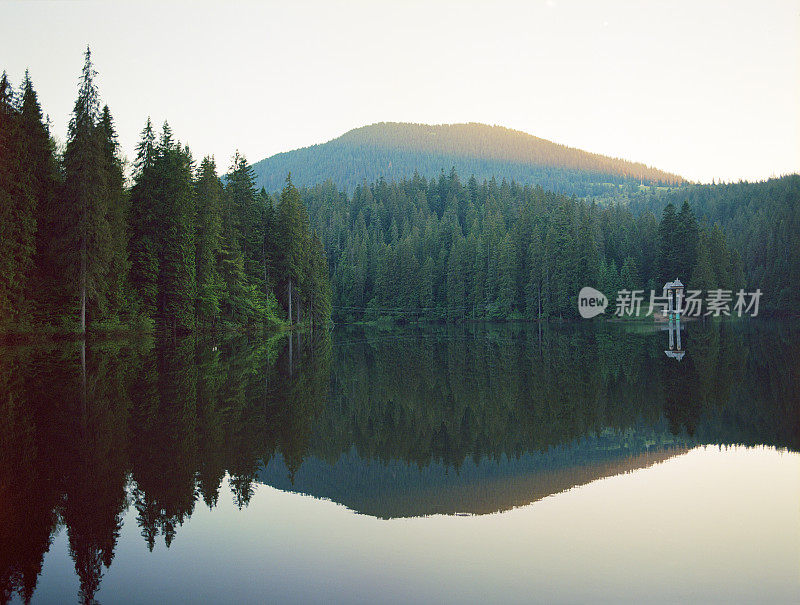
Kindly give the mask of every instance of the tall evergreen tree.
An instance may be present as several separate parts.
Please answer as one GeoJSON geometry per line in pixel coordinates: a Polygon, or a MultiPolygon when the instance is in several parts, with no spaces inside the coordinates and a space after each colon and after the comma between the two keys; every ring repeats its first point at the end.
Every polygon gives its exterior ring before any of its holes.
{"type": "Polygon", "coordinates": [[[158,256],[158,237],[156,189],[156,136],[149,117],[141,133],[141,139],[137,147],[137,154],[134,166],[134,184],[130,191],[129,246],[129,255],[131,263],[130,281],[141,305],[141,311],[152,318],[156,316],[157,306],[159,265],[158,256]]]}
{"type": "Polygon", "coordinates": [[[55,146],[50,136],[49,129],[43,119],[41,107],[27,70],[23,83],[20,127],[24,152],[24,161],[36,207],[36,234],[33,279],[29,281],[28,299],[35,304],[34,316],[37,320],[47,323],[56,319],[65,302],[61,274],[58,270],[63,240],[60,226],[62,210],[60,206],[61,186],[58,163],[55,154],[55,146]]]}
{"type": "Polygon", "coordinates": [[[0,326],[16,323],[25,315],[28,280],[33,261],[35,246],[36,218],[36,184],[27,162],[26,127],[25,120],[20,113],[11,85],[4,71],[0,80],[0,326]]]}
{"type": "Polygon", "coordinates": [[[103,150],[96,130],[100,114],[98,94],[94,81],[96,73],[91,62],[91,52],[87,46],[78,95],[69,126],[68,138],[64,158],[65,185],[64,192],[64,230],[67,235],[69,244],[63,257],[65,263],[64,272],[69,278],[79,302],[81,331],[86,331],[87,316],[102,319],[107,311],[110,287],[107,278],[111,269],[112,247],[112,232],[109,216],[108,200],[104,198],[103,150]]]}
{"type": "Polygon", "coordinates": [[[677,260],[678,252],[678,218],[673,204],[669,203],[664,209],[661,221],[659,225],[658,257],[657,262],[658,272],[657,277],[659,285],[675,279],[679,277],[680,266],[677,260]]]}
{"type": "Polygon", "coordinates": [[[306,241],[308,229],[308,218],[299,193],[292,183],[290,173],[286,180],[286,185],[281,193],[277,210],[277,236],[280,251],[278,261],[279,273],[281,277],[280,287],[289,322],[293,321],[292,309],[294,303],[294,310],[299,318],[300,291],[305,277],[307,261],[306,257],[307,249],[306,241]]]}
{"type": "Polygon", "coordinates": [[[201,163],[195,187],[196,221],[195,259],[197,288],[197,318],[202,323],[215,323],[220,316],[222,300],[226,297],[225,284],[220,274],[220,266],[223,242],[222,223],[222,212],[223,190],[222,184],[216,172],[214,159],[206,156],[201,163]]]}
{"type": "Polygon", "coordinates": [[[674,253],[675,257],[675,272],[677,276],[687,276],[683,278],[687,280],[697,261],[699,241],[699,227],[696,217],[687,200],[685,199],[677,216],[677,223],[675,231],[674,253]]]}
{"type": "Polygon", "coordinates": [[[107,105],[102,110],[96,131],[101,151],[101,192],[107,211],[106,219],[110,229],[110,239],[108,253],[108,272],[105,278],[108,285],[108,313],[116,315],[127,310],[129,299],[128,289],[130,265],[128,253],[128,198],[124,189],[124,180],[122,162],[119,156],[117,137],[110,111],[107,105]]]}
{"type": "Polygon", "coordinates": [[[156,181],[155,194],[157,206],[156,215],[159,227],[158,248],[158,279],[157,316],[163,328],[176,332],[186,332],[194,329],[195,319],[196,282],[195,261],[195,208],[192,176],[193,168],[190,153],[173,140],[170,126],[165,122],[158,148],[154,168],[156,181]]]}

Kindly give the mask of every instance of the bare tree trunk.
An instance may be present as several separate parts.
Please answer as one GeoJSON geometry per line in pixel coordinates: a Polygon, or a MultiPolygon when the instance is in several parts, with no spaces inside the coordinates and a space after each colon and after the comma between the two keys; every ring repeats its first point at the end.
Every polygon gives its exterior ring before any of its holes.
{"type": "Polygon", "coordinates": [[[81,403],[83,416],[85,422],[87,411],[87,383],[86,360],[86,342],[84,338],[81,343],[81,368],[82,380],[81,403]]]}
{"type": "Polygon", "coordinates": [[[291,332],[289,335],[289,375],[292,376],[292,372],[293,350],[293,338],[291,332]]]}
{"type": "Polygon", "coordinates": [[[87,261],[87,248],[86,235],[85,231],[86,227],[84,222],[83,231],[81,239],[81,264],[80,268],[81,278],[81,332],[85,334],[86,330],[86,283],[87,261]]]}
{"type": "Polygon", "coordinates": [[[292,281],[290,277],[289,281],[288,304],[288,317],[289,323],[291,326],[292,318],[292,281]]]}
{"type": "Polygon", "coordinates": [[[541,322],[541,283],[539,283],[538,286],[538,316],[538,320],[540,324],[541,322]]]}

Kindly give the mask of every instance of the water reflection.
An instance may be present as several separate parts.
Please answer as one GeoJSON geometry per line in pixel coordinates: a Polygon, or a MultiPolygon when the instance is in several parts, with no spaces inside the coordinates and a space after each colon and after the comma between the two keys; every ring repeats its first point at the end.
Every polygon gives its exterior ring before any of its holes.
{"type": "Polygon", "coordinates": [[[680,321],[674,321],[670,320],[668,323],[669,339],[669,349],[664,351],[667,357],[678,360],[678,361],[682,360],[686,352],[681,345],[681,325],[680,321]]]}
{"type": "Polygon", "coordinates": [[[683,333],[687,353],[680,363],[663,355],[662,333],[649,326],[584,325],[542,329],[528,326],[433,328],[380,332],[355,329],[254,341],[242,338],[224,342],[180,341],[0,348],[0,594],[4,603],[15,595],[27,602],[35,592],[44,557],[58,531],[65,531],[83,602],[91,602],[114,558],[126,512],[132,512],[147,548],[172,544],[200,498],[212,509],[223,496],[246,508],[258,482],[334,500],[358,512],[381,518],[421,516],[438,513],[488,513],[516,507],[594,480],[655,464],[699,444],[767,445],[800,450],[799,337],[797,324],[743,323],[691,325],[683,333]],[[227,475],[230,494],[219,493],[227,475]]]}

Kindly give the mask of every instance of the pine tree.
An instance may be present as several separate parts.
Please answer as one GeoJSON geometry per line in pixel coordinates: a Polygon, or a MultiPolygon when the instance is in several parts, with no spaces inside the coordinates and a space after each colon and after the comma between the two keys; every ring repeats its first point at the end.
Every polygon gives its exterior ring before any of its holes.
{"type": "Polygon", "coordinates": [[[222,300],[226,298],[225,285],[219,270],[223,242],[222,225],[222,208],[223,186],[216,172],[214,159],[206,156],[201,163],[195,187],[196,219],[195,259],[197,290],[197,298],[196,311],[198,320],[203,324],[208,323],[215,324],[220,316],[222,300]]]}
{"type": "Polygon", "coordinates": [[[661,221],[659,225],[659,235],[657,265],[658,269],[658,281],[662,284],[677,278],[680,267],[675,257],[678,255],[677,244],[678,219],[673,203],[668,203],[664,210],[661,221]]]}
{"type": "Polygon", "coordinates": [[[159,268],[158,277],[157,317],[162,328],[178,333],[193,330],[195,323],[196,278],[195,265],[195,208],[192,176],[193,168],[190,154],[173,141],[170,126],[165,121],[154,165],[155,181],[156,216],[159,227],[157,242],[158,264],[159,268]]]}
{"type": "Polygon", "coordinates": [[[513,241],[510,233],[507,233],[500,243],[497,256],[497,293],[495,305],[495,317],[499,319],[508,319],[515,311],[514,307],[516,298],[516,281],[515,277],[516,261],[516,253],[513,241]]]}
{"type": "Polygon", "coordinates": [[[129,256],[131,264],[130,278],[131,284],[140,302],[142,311],[151,318],[155,318],[157,310],[158,282],[159,267],[157,238],[159,233],[156,210],[156,139],[150,118],[141,132],[141,139],[137,147],[137,155],[134,165],[134,184],[130,191],[129,246],[129,256]]]}
{"type": "Polygon", "coordinates": [[[310,320],[312,325],[326,325],[330,319],[331,311],[330,299],[331,295],[330,283],[328,276],[328,265],[322,242],[315,232],[311,239],[311,259],[309,291],[310,295],[310,320]]]}
{"type": "Polygon", "coordinates": [[[717,280],[707,235],[702,233],[699,240],[698,260],[692,274],[689,286],[692,290],[699,290],[705,293],[713,289],[717,288],[717,280]]]}
{"type": "Polygon", "coordinates": [[[32,91],[27,73],[23,89],[23,107],[25,114],[21,112],[6,73],[3,72],[0,82],[0,328],[17,324],[26,317],[29,310],[26,297],[35,249],[37,195],[38,191],[35,168],[31,163],[35,158],[31,157],[32,147],[36,140],[28,140],[29,128],[28,121],[33,118],[30,106],[30,96],[24,93],[32,91]]]}
{"type": "Polygon", "coordinates": [[[26,169],[26,149],[22,119],[10,84],[4,71],[0,80],[0,326],[17,323],[26,314],[25,296],[35,248],[36,222],[35,218],[36,202],[34,185],[30,171],[26,169]]]}
{"type": "Polygon", "coordinates": [[[465,242],[462,236],[459,233],[454,239],[448,260],[447,275],[447,317],[448,321],[454,321],[462,319],[464,315],[464,307],[466,292],[466,285],[464,277],[464,264],[465,242]]]}
{"type": "Polygon", "coordinates": [[[299,314],[300,293],[305,277],[307,261],[307,247],[306,242],[308,230],[308,217],[298,191],[291,182],[291,175],[287,175],[286,184],[280,196],[277,212],[277,238],[279,245],[278,269],[280,287],[290,325],[299,314]],[[297,315],[293,316],[292,311],[293,307],[297,315]]]}
{"type": "Polygon", "coordinates": [[[65,185],[64,203],[65,231],[68,236],[68,246],[63,255],[64,273],[79,302],[81,331],[85,333],[88,323],[87,316],[96,319],[103,319],[107,311],[110,288],[107,279],[111,268],[112,248],[112,231],[109,219],[108,201],[104,197],[103,150],[96,130],[100,114],[98,94],[94,81],[96,73],[91,62],[91,53],[87,47],[79,91],[69,126],[68,139],[64,156],[65,185]]]}
{"type": "Polygon", "coordinates": [[[715,224],[707,234],[707,245],[710,258],[714,271],[714,288],[730,289],[732,280],[730,275],[731,265],[731,260],[725,235],[719,224],[715,224]]]}
{"type": "Polygon", "coordinates": [[[244,256],[245,272],[250,283],[258,283],[260,291],[265,292],[263,243],[264,237],[263,208],[258,206],[255,185],[255,176],[245,157],[237,151],[233,158],[231,167],[227,179],[226,191],[240,236],[242,251],[244,256]]]}
{"type": "Polygon", "coordinates": [[[101,151],[101,192],[107,211],[107,219],[110,229],[110,242],[108,262],[108,272],[105,277],[108,289],[108,313],[117,315],[127,310],[129,297],[128,291],[130,264],[128,254],[128,199],[124,189],[124,180],[122,162],[119,156],[117,137],[110,111],[106,104],[102,111],[96,131],[101,151]]]}
{"type": "Polygon", "coordinates": [[[530,242],[527,255],[528,279],[526,286],[526,317],[530,319],[542,320],[542,288],[544,256],[544,252],[541,237],[538,229],[535,229],[530,242]]]}
{"type": "Polygon", "coordinates": [[[699,228],[697,220],[688,200],[684,200],[680,211],[677,216],[677,221],[674,245],[675,263],[675,273],[677,277],[690,275],[697,261],[699,241],[699,228]]]}
{"type": "Polygon", "coordinates": [[[620,284],[622,288],[629,290],[641,289],[641,286],[639,273],[635,259],[631,256],[627,256],[620,271],[620,284]]]}
{"type": "Polygon", "coordinates": [[[577,249],[575,238],[573,220],[573,208],[570,202],[564,201],[555,211],[549,225],[545,245],[546,297],[546,312],[547,316],[570,317],[576,313],[577,305],[572,302],[577,293],[576,287],[577,283],[575,272],[577,261],[577,249]]]}
{"type": "Polygon", "coordinates": [[[29,282],[28,299],[35,304],[34,316],[38,321],[47,322],[56,319],[65,304],[62,275],[58,270],[62,247],[64,243],[61,231],[62,210],[60,206],[60,194],[61,184],[58,164],[55,155],[55,146],[50,136],[48,126],[44,123],[40,104],[27,70],[22,88],[22,103],[20,115],[20,125],[24,155],[24,161],[36,207],[36,232],[33,277],[29,282]]]}

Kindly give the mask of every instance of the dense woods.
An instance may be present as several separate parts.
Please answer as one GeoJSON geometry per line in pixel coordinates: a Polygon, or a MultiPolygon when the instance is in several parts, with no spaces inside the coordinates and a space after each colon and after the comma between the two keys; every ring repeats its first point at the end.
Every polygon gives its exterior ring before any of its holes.
{"type": "MultiPolygon", "coordinates": [[[[728,246],[739,255],[745,270],[747,285],[752,288],[760,288],[764,293],[764,308],[772,312],[796,315],[800,309],[800,186],[800,175],[795,174],[760,182],[723,183],[708,185],[692,185],[672,190],[645,189],[634,194],[617,195],[612,201],[628,206],[636,214],[659,211],[668,203],[679,204],[681,200],[688,200],[701,222],[712,225],[718,224],[728,239],[728,246]]],[[[718,233],[716,242],[712,241],[712,265],[718,257],[713,250],[718,245],[723,233],[718,233]]]]}
{"type": "Polygon", "coordinates": [[[739,253],[730,247],[722,227],[698,220],[690,204],[667,204],[658,218],[652,211],[635,211],[620,203],[600,203],[563,196],[535,187],[492,179],[480,183],[473,177],[463,184],[454,169],[436,179],[414,178],[391,183],[384,181],[357,187],[351,197],[330,183],[302,189],[314,228],[319,232],[328,254],[333,284],[335,316],[346,319],[375,319],[384,316],[408,320],[420,318],[443,320],[572,318],[577,316],[577,294],[582,286],[594,286],[613,298],[620,289],[655,289],[678,277],[692,289],[758,287],[756,267],[746,276],[739,253]]]}
{"type": "Polygon", "coordinates": [[[0,87],[0,331],[47,330],[61,332],[155,327],[175,333],[228,326],[273,326],[300,323],[325,323],[330,313],[327,268],[321,242],[310,229],[308,215],[289,177],[276,199],[254,186],[254,175],[245,158],[237,152],[223,183],[213,157],[205,157],[198,166],[188,146],[179,143],[166,122],[158,135],[148,118],[133,165],[133,183],[128,185],[109,106],[101,106],[88,48],[65,147],[57,149],[28,74],[18,92],[14,91],[4,72],[0,87]]]}
{"type": "Polygon", "coordinates": [[[659,185],[675,185],[684,182],[681,177],[642,164],[596,154],[564,146],[521,132],[502,127],[477,124],[432,125],[400,123],[380,123],[352,130],[329,142],[276,155],[254,163],[258,184],[270,191],[277,190],[285,173],[291,170],[298,185],[311,186],[331,179],[338,187],[352,192],[356,186],[383,178],[388,181],[410,179],[416,173],[427,178],[437,177],[441,171],[455,167],[460,176],[473,175],[480,181],[494,177],[520,183],[536,183],[546,189],[569,195],[586,196],[616,192],[621,187],[638,187],[640,183],[659,185]]]}
{"type": "Polygon", "coordinates": [[[286,155],[281,161],[322,183],[296,189],[291,175],[276,185],[274,163],[250,165],[238,151],[222,178],[213,156],[197,161],[166,123],[158,130],[147,119],[128,179],[110,109],[101,105],[88,49],[65,147],[55,146],[29,75],[15,92],[4,73],[0,84],[0,328],[5,331],[158,328],[178,333],[209,327],[324,323],[333,311],[339,320],[484,320],[576,318],[576,295],[582,286],[594,286],[612,298],[622,289],[649,291],[678,276],[690,289],[762,289],[762,311],[790,314],[800,309],[800,203],[800,178],[796,175],[754,184],[639,186],[638,181],[675,185],[681,178],[638,165],[564,147],[508,129],[471,124],[446,127],[386,123],[352,131],[332,142],[286,155]],[[336,183],[376,172],[364,160],[393,163],[406,178],[360,181],[350,194],[336,183]],[[431,179],[423,175],[444,159],[455,163],[431,179]],[[576,187],[588,197],[569,197],[559,192],[576,187]],[[273,195],[256,185],[260,179],[279,192],[273,195]],[[523,181],[482,175],[507,172],[523,181]],[[472,168],[460,175],[456,166],[472,168]],[[592,183],[602,185],[594,197],[592,183]]]}

